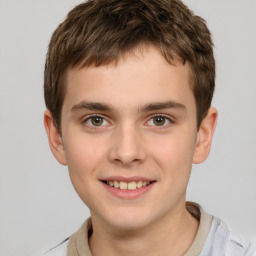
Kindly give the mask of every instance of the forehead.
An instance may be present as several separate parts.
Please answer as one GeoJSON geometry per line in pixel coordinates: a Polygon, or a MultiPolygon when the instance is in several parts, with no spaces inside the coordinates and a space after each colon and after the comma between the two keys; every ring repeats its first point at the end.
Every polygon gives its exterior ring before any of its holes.
{"type": "Polygon", "coordinates": [[[182,104],[194,104],[194,97],[191,88],[190,69],[188,64],[184,65],[177,61],[172,64],[168,63],[157,48],[152,47],[138,49],[123,55],[117,62],[99,66],[99,67],[92,66],[80,68],[72,69],[68,71],[66,79],[67,92],[64,101],[64,108],[67,104],[69,108],[83,100],[87,100],[95,102],[110,103],[118,108],[126,107],[130,107],[147,104],[151,102],[158,102],[172,100],[178,101],[182,104]]]}

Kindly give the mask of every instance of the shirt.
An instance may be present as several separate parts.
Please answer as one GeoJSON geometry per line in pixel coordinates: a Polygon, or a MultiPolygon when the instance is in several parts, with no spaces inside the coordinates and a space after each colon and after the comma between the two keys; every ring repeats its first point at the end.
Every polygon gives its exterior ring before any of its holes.
{"type": "MultiPolygon", "coordinates": [[[[217,218],[206,213],[197,203],[187,202],[186,205],[187,210],[196,218],[200,221],[199,227],[195,238],[192,244],[184,256],[256,256],[256,250],[252,248],[251,244],[244,240],[235,232],[229,228],[227,226],[224,222],[217,218]]],[[[57,246],[45,253],[46,256],[92,256],[88,242],[89,236],[92,232],[92,227],[91,218],[88,218],[77,232],[57,246]]]]}

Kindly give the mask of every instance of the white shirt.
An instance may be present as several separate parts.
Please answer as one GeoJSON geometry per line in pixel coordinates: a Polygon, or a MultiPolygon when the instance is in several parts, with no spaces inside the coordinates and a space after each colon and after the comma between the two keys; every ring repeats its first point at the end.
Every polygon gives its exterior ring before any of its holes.
{"type": "MultiPolygon", "coordinates": [[[[202,208],[198,205],[194,203],[187,202],[187,208],[190,213],[194,216],[200,220],[199,226],[195,239],[185,256],[256,256],[256,249],[251,246],[251,244],[244,240],[235,232],[229,228],[227,226],[223,221],[204,212],[202,208]]],[[[88,243],[88,230],[92,228],[90,218],[86,220],[86,221],[80,229],[76,234],[77,244],[77,255],[82,256],[92,256],[90,250],[88,243]]],[[[69,237],[59,245],[45,253],[46,256],[67,256],[67,248],[69,241],[69,237]]]]}

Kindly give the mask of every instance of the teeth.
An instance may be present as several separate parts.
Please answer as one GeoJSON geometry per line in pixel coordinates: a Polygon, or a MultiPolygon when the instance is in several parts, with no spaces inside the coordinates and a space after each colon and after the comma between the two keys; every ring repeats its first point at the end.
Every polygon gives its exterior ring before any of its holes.
{"type": "Polygon", "coordinates": [[[119,182],[115,181],[114,182],[114,186],[115,188],[119,188],[119,182]]]}
{"type": "Polygon", "coordinates": [[[142,183],[144,182],[140,181],[138,182],[137,183],[137,188],[141,188],[142,187],[142,183]]]}
{"type": "Polygon", "coordinates": [[[122,190],[127,189],[128,185],[126,182],[120,182],[120,189],[122,190]]]}
{"type": "Polygon", "coordinates": [[[136,182],[129,182],[128,185],[128,190],[135,190],[136,188],[136,182]]]}
{"type": "Polygon", "coordinates": [[[115,181],[107,181],[107,183],[109,186],[117,188],[123,190],[135,190],[139,188],[144,187],[150,184],[150,181],[142,181],[134,182],[136,181],[128,182],[129,183],[122,181],[121,182],[115,181]]]}

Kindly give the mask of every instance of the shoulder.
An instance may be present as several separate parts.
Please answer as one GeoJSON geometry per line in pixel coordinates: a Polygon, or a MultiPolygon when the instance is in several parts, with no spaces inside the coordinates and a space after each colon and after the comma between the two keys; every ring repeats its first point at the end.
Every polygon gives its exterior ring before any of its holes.
{"type": "Polygon", "coordinates": [[[235,255],[252,256],[256,256],[256,249],[254,248],[253,247],[251,243],[247,241],[239,234],[231,229],[229,229],[230,233],[229,244],[228,242],[227,252],[227,256],[235,255]]]}
{"type": "Polygon", "coordinates": [[[88,233],[91,228],[91,218],[89,217],[90,218],[86,219],[82,226],[80,227],[78,231],[73,234],[62,242],[56,246],[44,253],[43,256],[67,256],[67,252],[68,254],[69,255],[75,255],[78,253],[73,253],[75,252],[79,252],[78,254],[81,255],[86,255],[91,256],[91,254],[88,243],[88,233]]]}
{"type": "Polygon", "coordinates": [[[69,238],[66,239],[58,245],[52,248],[43,254],[45,256],[66,256],[67,254],[67,248],[69,240],[69,238]]]}
{"type": "Polygon", "coordinates": [[[230,256],[256,256],[256,252],[255,247],[253,250],[252,244],[247,241],[239,234],[233,230],[228,227],[223,221],[213,216],[213,220],[211,230],[209,234],[208,240],[211,244],[212,245],[207,248],[211,247],[211,251],[213,256],[217,255],[230,256]]]}

